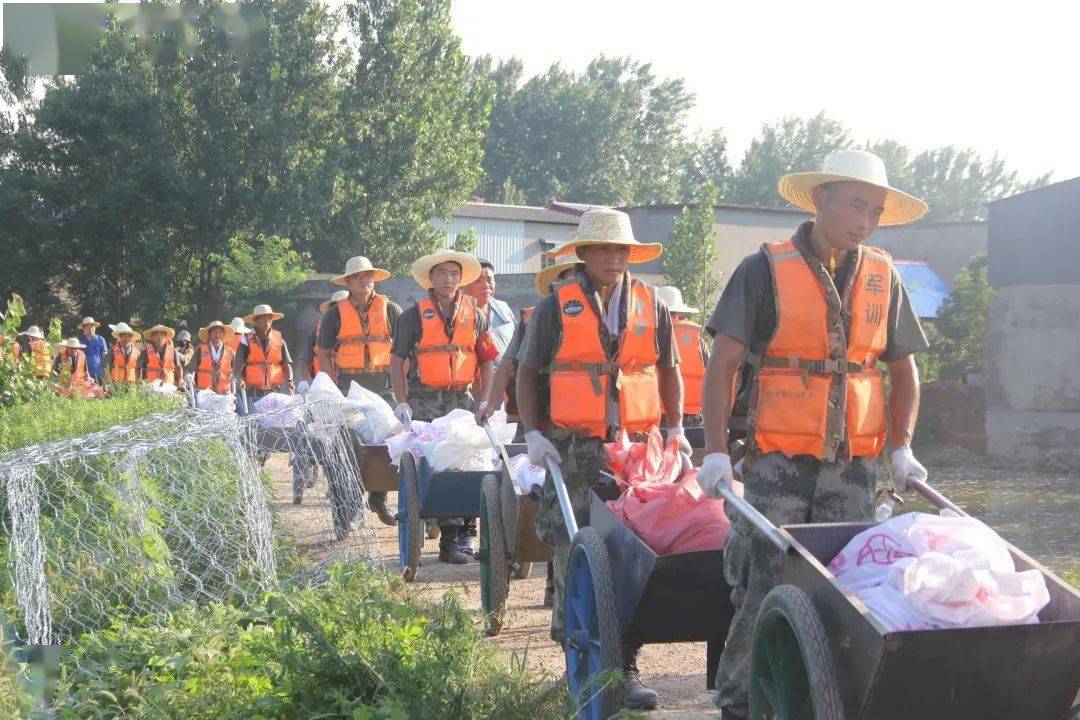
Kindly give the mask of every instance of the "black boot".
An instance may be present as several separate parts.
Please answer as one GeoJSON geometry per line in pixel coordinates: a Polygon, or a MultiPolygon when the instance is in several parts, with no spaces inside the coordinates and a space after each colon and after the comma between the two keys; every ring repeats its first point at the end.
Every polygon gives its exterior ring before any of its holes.
{"type": "Polygon", "coordinates": [[[623,708],[634,710],[653,710],[659,705],[659,697],[656,691],[644,685],[640,680],[636,660],[640,646],[624,646],[623,649],[625,658],[623,670],[623,708]]]}
{"type": "Polygon", "coordinates": [[[439,562],[458,565],[467,564],[470,562],[470,558],[459,550],[457,546],[458,537],[460,530],[460,526],[448,526],[440,526],[440,543],[439,562]]]}
{"type": "Polygon", "coordinates": [[[369,506],[383,524],[390,526],[397,526],[397,519],[386,507],[386,492],[372,492],[369,496],[369,506]]]}

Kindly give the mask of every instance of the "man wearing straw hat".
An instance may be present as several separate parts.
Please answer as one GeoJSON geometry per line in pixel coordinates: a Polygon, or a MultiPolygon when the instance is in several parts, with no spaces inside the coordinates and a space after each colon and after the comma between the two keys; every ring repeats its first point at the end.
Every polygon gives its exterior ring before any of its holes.
{"type": "MultiPolygon", "coordinates": [[[[340,290],[334,292],[329,299],[320,304],[320,316],[313,327],[309,337],[310,355],[306,358],[309,378],[313,379],[323,368],[319,358],[318,340],[322,325],[323,317],[331,307],[337,305],[340,301],[349,297],[349,290],[340,290]]],[[[331,364],[325,371],[332,377],[337,377],[336,346],[331,352],[331,364]]]]}
{"type": "Polygon", "coordinates": [[[97,335],[96,329],[101,325],[91,317],[84,317],[80,325],[81,333],[78,339],[83,347],[89,376],[99,383],[102,379],[104,368],[104,357],[108,350],[107,344],[103,337],[97,335]]]}
{"type": "Polygon", "coordinates": [[[254,330],[247,327],[242,317],[234,317],[228,326],[234,331],[234,334],[226,339],[226,344],[235,354],[238,353],[241,341],[254,330]]]}
{"type": "Polygon", "coordinates": [[[228,347],[227,341],[236,334],[231,327],[215,319],[205,327],[199,330],[198,335],[202,342],[193,352],[190,366],[195,372],[195,384],[197,390],[209,389],[218,394],[231,394],[233,390],[233,377],[235,361],[235,353],[228,347]]]}
{"type": "Polygon", "coordinates": [[[57,345],[59,351],[54,360],[53,371],[61,378],[56,390],[62,394],[70,395],[77,394],[82,395],[85,391],[85,386],[89,376],[85,352],[78,338],[68,338],[57,345]]]}
{"type": "MultiPolygon", "coordinates": [[[[520,352],[516,391],[531,463],[544,467],[549,458],[560,463],[578,522],[585,526],[591,487],[601,483],[604,460],[603,444],[616,438],[622,430],[637,438],[657,427],[665,414],[670,424],[668,437],[677,439],[682,449],[691,452],[682,429],[682,382],[677,368],[679,357],[669,312],[652,286],[631,276],[627,266],[659,258],[664,248],[658,244],[642,244],[634,238],[629,218],[624,212],[603,208],[587,211],[582,217],[574,239],[554,253],[560,256],[576,251],[581,260],[571,278],[559,284],[536,306],[520,352]],[[550,387],[547,413],[541,414],[537,388],[539,371],[548,371],[550,387]]],[[[552,546],[555,590],[551,635],[556,642],[563,642],[563,598],[571,541],[563,520],[553,482],[550,476],[542,489],[536,533],[552,546]]],[[[623,704],[632,709],[656,708],[657,693],[641,684],[636,665],[639,644],[622,646],[623,704]]]]}
{"type": "MultiPolygon", "coordinates": [[[[395,332],[391,360],[391,382],[396,403],[395,414],[401,423],[408,426],[412,419],[431,421],[458,408],[474,410],[473,385],[480,378],[480,390],[490,384],[493,361],[498,353],[489,334],[486,317],[477,310],[475,300],[461,291],[461,287],[474,281],[480,274],[480,263],[472,255],[454,251],[443,251],[421,257],[413,263],[411,270],[415,281],[428,292],[427,296],[402,315],[395,332]]],[[[473,549],[465,518],[440,519],[440,562],[463,564],[469,562],[473,549]]]]}
{"type": "Polygon", "coordinates": [[[17,337],[26,337],[26,346],[25,351],[28,355],[31,365],[31,372],[37,377],[41,378],[49,376],[52,370],[52,360],[44,334],[39,326],[34,325],[28,328],[17,337]]]}
{"type": "MultiPolygon", "coordinates": [[[[917,221],[927,210],[925,203],[890,186],[882,159],[865,151],[839,151],[826,159],[824,171],[786,174],[777,185],[782,197],[816,216],[800,226],[790,240],[765,244],[761,251],[744,259],[731,277],[707,326],[715,338],[704,386],[704,421],[708,451],[697,477],[704,492],[715,497],[721,484],[730,487],[733,475],[728,449],[728,423],[736,374],[745,360],[754,370],[747,392],[749,450],[743,468],[745,498],[774,524],[871,520],[875,486],[874,463],[891,435],[890,461],[897,490],[906,490],[908,477],[926,478],[926,471],[909,448],[918,409],[919,385],[913,354],[927,349],[927,342],[888,253],[866,244],[876,227],[917,221]],[[886,364],[890,382],[887,390],[878,362],[886,364]]],[[[742,516],[734,512],[724,560],[736,613],[721,657],[716,702],[726,717],[743,718],[748,715],[747,677],[750,645],[758,609],[775,582],[779,557],[742,516]]]]}
{"type": "Polygon", "coordinates": [[[106,358],[109,377],[113,384],[119,384],[134,385],[138,379],[138,363],[141,353],[136,341],[141,339],[141,335],[135,331],[126,323],[121,322],[114,325],[110,324],[109,328],[116,339],[106,358]]]}
{"type": "Polygon", "coordinates": [[[684,301],[681,290],[672,286],[658,287],[658,295],[666,304],[671,315],[679,350],[680,362],[679,368],[684,388],[683,427],[701,427],[702,388],[705,371],[709,356],[709,347],[704,338],[701,326],[688,318],[699,314],[699,309],[688,306],[684,301]]]}
{"type": "MultiPolygon", "coordinates": [[[[389,376],[392,344],[402,311],[400,306],[375,290],[376,284],[390,278],[391,272],[374,266],[367,257],[357,256],[349,259],[343,272],[331,280],[332,284],[348,288],[333,294],[320,323],[317,342],[319,367],[330,373],[343,393],[348,393],[350,384],[354,382],[392,404],[389,376]]],[[[382,523],[396,526],[397,520],[386,506],[386,492],[381,491],[369,493],[368,503],[382,523]]],[[[355,434],[349,433],[358,464],[362,460],[363,448],[355,434]]]]}
{"type": "Polygon", "coordinates": [[[243,318],[244,322],[253,324],[254,331],[241,340],[236,358],[237,370],[245,385],[249,398],[259,398],[271,392],[276,392],[284,386],[290,394],[295,392],[291,355],[282,333],[272,328],[273,322],[284,317],[283,313],[274,312],[269,304],[256,305],[252,313],[243,318]]]}
{"type": "Polygon", "coordinates": [[[175,332],[172,328],[159,324],[147,329],[146,336],[151,343],[143,349],[137,363],[139,377],[146,382],[160,381],[164,383],[175,385],[179,389],[184,389],[183,367],[172,341],[175,336],[175,332]]]}

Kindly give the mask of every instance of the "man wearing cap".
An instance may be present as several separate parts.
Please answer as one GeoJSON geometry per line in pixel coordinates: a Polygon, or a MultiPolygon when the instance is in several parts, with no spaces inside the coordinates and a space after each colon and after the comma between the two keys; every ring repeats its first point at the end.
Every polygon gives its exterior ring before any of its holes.
{"type": "Polygon", "coordinates": [[[238,353],[241,342],[246,336],[252,332],[252,329],[247,327],[242,317],[234,317],[229,326],[234,332],[232,336],[226,339],[226,345],[232,350],[234,354],[238,353]]]}
{"type": "Polygon", "coordinates": [[[680,290],[672,285],[658,288],[658,295],[668,307],[672,320],[679,349],[680,361],[679,368],[684,387],[683,427],[701,427],[702,423],[701,418],[702,386],[709,355],[709,346],[702,333],[702,327],[688,318],[698,313],[699,309],[688,306],[684,301],[680,290]]]}
{"type": "MultiPolygon", "coordinates": [[[[581,262],[570,279],[558,284],[536,307],[518,355],[516,392],[531,463],[544,467],[549,459],[560,463],[579,525],[587,525],[590,489],[601,482],[605,455],[602,443],[614,440],[622,430],[637,438],[657,427],[665,413],[670,423],[669,433],[688,454],[690,449],[682,430],[682,382],[677,368],[679,357],[669,312],[652,286],[629,275],[628,264],[652,261],[664,251],[660,244],[641,244],[634,237],[627,214],[606,208],[589,210],[582,217],[575,238],[556,253],[563,256],[576,250],[581,262]],[[537,388],[540,371],[548,371],[550,387],[549,409],[542,416],[537,388]]],[[[552,546],[555,590],[551,635],[556,642],[563,642],[563,596],[571,543],[562,516],[551,477],[542,489],[537,526],[538,535],[552,546]]],[[[639,644],[628,644],[621,648],[625,706],[635,709],[654,708],[659,701],[656,693],[640,683],[636,663],[639,644]]]]}
{"type": "MultiPolygon", "coordinates": [[[[390,272],[373,266],[368,257],[356,256],[348,260],[343,273],[332,279],[330,283],[348,288],[333,295],[321,321],[317,343],[320,368],[332,375],[342,393],[347,393],[352,382],[375,393],[393,405],[389,377],[392,346],[402,311],[396,303],[375,291],[375,284],[391,277],[390,272]]],[[[369,505],[383,524],[396,525],[398,521],[386,506],[386,492],[369,493],[369,505]]],[[[362,459],[363,449],[355,433],[349,433],[358,464],[362,459]]]]}
{"type": "Polygon", "coordinates": [[[195,385],[197,390],[209,389],[218,394],[231,394],[233,390],[233,376],[235,361],[235,353],[227,346],[227,340],[236,334],[231,327],[219,321],[215,320],[199,330],[198,336],[202,342],[193,352],[190,366],[195,372],[195,385]]]}
{"type": "Polygon", "coordinates": [[[171,384],[182,390],[185,386],[183,372],[183,367],[172,341],[175,336],[175,331],[171,328],[160,324],[154,326],[147,331],[146,336],[150,341],[138,358],[137,365],[139,377],[146,382],[160,381],[164,383],[171,384]]]}
{"type": "Polygon", "coordinates": [[[241,340],[236,357],[237,370],[247,388],[249,398],[259,398],[284,386],[291,395],[295,390],[291,356],[286,342],[281,333],[272,327],[273,322],[284,317],[283,313],[274,312],[268,304],[256,305],[252,313],[243,318],[244,322],[253,324],[254,331],[241,340]]]}
{"type": "Polygon", "coordinates": [[[104,366],[104,357],[108,350],[107,344],[103,337],[97,335],[96,330],[100,325],[91,317],[84,317],[80,325],[81,333],[78,339],[83,347],[89,376],[98,382],[102,381],[104,366]]]}
{"type": "Polygon", "coordinates": [[[106,362],[110,379],[113,384],[119,384],[134,385],[138,379],[138,363],[141,353],[136,341],[141,339],[141,335],[132,329],[127,323],[122,322],[114,325],[109,325],[111,332],[116,340],[106,358],[106,362]]]}
{"type": "Polygon", "coordinates": [[[175,337],[174,342],[178,361],[182,368],[187,368],[188,364],[191,359],[193,350],[190,332],[185,329],[178,332],[175,337]]]}
{"type": "MultiPolygon", "coordinates": [[[[744,360],[755,370],[746,386],[749,450],[742,469],[745,498],[774,524],[871,521],[875,484],[875,462],[891,434],[893,483],[905,491],[909,477],[925,480],[926,472],[909,449],[918,409],[919,383],[913,355],[928,348],[925,337],[888,253],[866,244],[876,227],[916,221],[927,211],[925,203],[889,186],[883,161],[865,151],[839,151],[825,160],[825,171],[785,175],[777,184],[782,197],[816,216],[800,226],[790,240],[765,244],[759,252],[744,259],[731,277],[706,328],[715,336],[704,385],[704,421],[708,454],[696,478],[704,491],[716,498],[719,485],[732,485],[728,429],[734,379],[744,360]],[[888,391],[877,363],[885,363],[890,379],[888,391]]],[[[757,611],[776,580],[779,555],[735,512],[723,559],[736,613],[721,657],[716,702],[726,717],[745,718],[748,714],[747,678],[750,646],[757,611]]]]}
{"type": "Polygon", "coordinates": [[[24,356],[29,358],[32,373],[39,378],[48,377],[52,371],[52,360],[44,334],[39,326],[33,325],[17,337],[25,338],[26,346],[24,356]]]}
{"type": "MultiPolygon", "coordinates": [[[[334,292],[329,299],[320,304],[320,315],[309,335],[310,354],[307,359],[307,368],[309,376],[312,380],[324,368],[319,358],[318,340],[322,325],[323,318],[329,309],[341,301],[349,297],[349,290],[340,290],[334,292]]],[[[336,355],[337,348],[335,347],[330,354],[331,365],[325,370],[333,379],[338,375],[336,355]]]]}
{"type": "MultiPolygon", "coordinates": [[[[498,353],[488,331],[486,316],[477,311],[475,300],[461,291],[461,286],[471,283],[480,275],[480,267],[476,257],[456,251],[445,251],[420,257],[412,266],[413,277],[427,292],[427,297],[402,314],[395,331],[391,360],[391,380],[396,404],[395,415],[405,426],[413,419],[430,421],[458,408],[474,410],[473,386],[478,377],[481,390],[490,384],[493,361],[498,353]]],[[[456,518],[440,520],[440,562],[463,564],[469,562],[473,548],[468,534],[461,532],[466,520],[456,518]]]]}

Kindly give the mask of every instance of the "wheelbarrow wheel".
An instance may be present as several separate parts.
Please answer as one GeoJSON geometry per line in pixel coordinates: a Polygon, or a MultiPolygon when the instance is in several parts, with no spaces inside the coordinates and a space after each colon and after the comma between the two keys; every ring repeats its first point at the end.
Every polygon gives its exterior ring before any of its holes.
{"type": "Polygon", "coordinates": [[[756,620],[750,662],[750,717],[754,720],[800,720],[807,717],[816,720],[843,720],[843,709],[836,673],[823,623],[812,602],[804,591],[792,585],[781,585],[770,591],[763,601],[756,620]]]}
{"type": "Polygon", "coordinates": [[[420,562],[424,538],[424,523],[420,516],[420,505],[416,461],[411,453],[404,453],[400,462],[398,499],[399,509],[399,522],[398,526],[400,562],[402,577],[407,582],[412,582],[415,578],[420,562]]]}
{"type": "Polygon", "coordinates": [[[533,562],[518,562],[513,564],[513,577],[516,579],[528,579],[531,573],[533,562]]]}
{"type": "Polygon", "coordinates": [[[613,680],[610,673],[622,667],[621,647],[612,576],[608,555],[601,539],[595,529],[586,527],[579,530],[571,546],[565,589],[564,610],[564,647],[568,682],[572,700],[578,707],[578,717],[582,720],[603,720],[616,713],[621,707],[621,684],[613,680]]]}
{"type": "Polygon", "coordinates": [[[487,619],[487,633],[492,636],[498,635],[502,627],[509,587],[509,563],[501,507],[499,479],[493,475],[484,478],[481,489],[481,508],[479,536],[480,585],[482,607],[487,619]]]}

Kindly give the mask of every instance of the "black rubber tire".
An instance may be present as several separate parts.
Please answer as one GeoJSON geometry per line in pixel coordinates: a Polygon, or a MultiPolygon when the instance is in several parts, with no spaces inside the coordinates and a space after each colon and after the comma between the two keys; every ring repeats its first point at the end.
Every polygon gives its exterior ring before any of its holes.
{"type": "MultiPolygon", "coordinates": [[[[592,590],[595,603],[603,671],[622,669],[622,649],[610,561],[602,540],[594,528],[586,527],[580,529],[572,542],[568,567],[575,568],[575,554],[584,555],[592,575],[592,590]]],[[[608,682],[598,693],[597,688],[587,689],[587,697],[571,699],[578,706],[588,699],[591,711],[580,715],[607,718],[619,712],[622,706],[623,683],[608,682]]],[[[575,589],[568,584],[577,580],[572,570],[567,577],[568,585],[564,600],[564,621],[568,619],[569,613],[573,611],[570,604],[575,589]]]]}
{"type": "Polygon", "coordinates": [[[493,474],[483,478],[481,490],[482,513],[480,519],[482,524],[481,533],[482,538],[486,536],[486,542],[482,541],[481,564],[486,567],[486,572],[481,572],[481,595],[483,607],[486,614],[487,634],[491,636],[498,635],[502,628],[509,589],[509,564],[504,525],[501,512],[500,479],[493,474]]]}
{"type": "Polygon", "coordinates": [[[417,470],[416,461],[410,452],[402,455],[401,465],[402,481],[406,484],[407,498],[407,521],[408,525],[407,548],[407,560],[402,569],[402,577],[407,582],[414,582],[420,564],[424,539],[424,522],[420,517],[420,506],[418,493],[417,470]]]}
{"type": "Polygon", "coordinates": [[[533,562],[517,562],[513,564],[513,577],[516,579],[528,579],[532,570],[533,562]]]}
{"type": "Polygon", "coordinates": [[[837,677],[825,628],[809,596],[801,589],[792,585],[780,585],[770,591],[763,601],[755,623],[749,671],[750,719],[755,720],[799,720],[810,717],[816,720],[844,720],[844,710],[837,677]]]}

